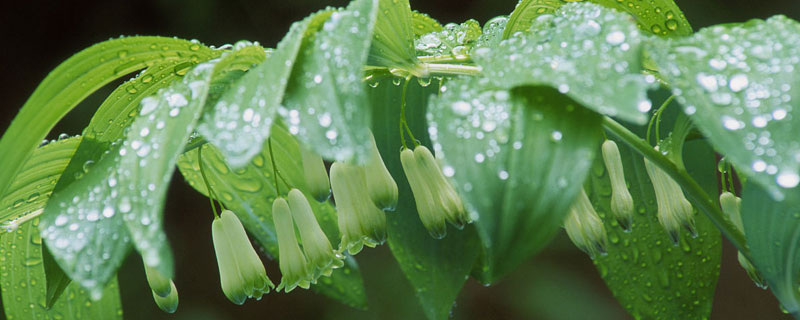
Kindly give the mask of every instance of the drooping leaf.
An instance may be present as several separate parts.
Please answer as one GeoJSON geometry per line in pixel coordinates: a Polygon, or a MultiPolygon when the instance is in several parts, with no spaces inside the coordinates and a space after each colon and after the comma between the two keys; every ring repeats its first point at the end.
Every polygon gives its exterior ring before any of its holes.
{"type": "Polygon", "coordinates": [[[101,42],[76,54],[54,69],[40,84],[22,108],[0,140],[0,182],[0,194],[4,194],[12,179],[22,167],[25,161],[55,125],[65,114],[86,97],[104,85],[129,73],[160,62],[183,59],[183,57],[210,53],[210,49],[198,43],[173,38],[151,37],[128,37],[101,42]]]}
{"type": "Polygon", "coordinates": [[[646,112],[650,110],[651,103],[646,94],[655,79],[641,74],[641,50],[643,38],[641,33],[625,14],[591,3],[575,3],[562,6],[551,18],[537,20],[536,32],[518,35],[502,42],[495,48],[481,48],[473,51],[473,58],[483,69],[483,74],[497,86],[508,89],[519,86],[532,85],[546,85],[557,89],[588,108],[603,114],[640,124],[647,121],[646,112]]]}
{"type": "Polygon", "coordinates": [[[105,288],[102,299],[96,301],[91,299],[87,290],[79,287],[77,283],[73,283],[67,286],[61,299],[57,300],[51,308],[47,308],[46,303],[45,273],[42,261],[42,254],[44,249],[37,225],[39,218],[35,218],[31,221],[23,224],[16,230],[8,233],[3,233],[0,237],[0,250],[5,258],[1,260],[0,284],[2,289],[3,305],[7,319],[122,319],[122,306],[116,279],[111,280],[109,285],[105,288]]]}
{"type": "Polygon", "coordinates": [[[415,10],[412,12],[411,23],[414,34],[417,37],[432,32],[442,31],[442,26],[438,21],[424,13],[419,12],[415,10]]]}
{"type": "MultiPolygon", "coordinates": [[[[592,2],[631,14],[641,30],[661,36],[684,36],[692,33],[692,29],[682,12],[672,0],[634,1],[602,0],[588,0],[592,2]]],[[[560,0],[524,0],[519,2],[510,16],[508,25],[503,34],[504,40],[517,32],[526,32],[538,17],[547,14],[552,14],[560,7],[572,1],[560,0]]]]}
{"type": "Polygon", "coordinates": [[[567,97],[547,87],[524,87],[511,91],[487,88],[488,79],[479,78],[449,82],[440,97],[432,99],[428,117],[434,149],[444,162],[443,173],[451,178],[462,198],[483,242],[484,254],[480,279],[489,284],[507,273],[545,246],[560,227],[569,208],[587,174],[600,143],[600,118],[567,97]]]}
{"type": "Polygon", "coordinates": [[[281,103],[287,88],[289,76],[295,66],[303,42],[313,34],[331,14],[330,9],[316,13],[301,21],[293,24],[287,34],[265,61],[240,78],[232,89],[226,90],[216,102],[213,109],[203,116],[198,126],[198,132],[221,150],[230,164],[235,167],[246,165],[254,155],[258,154],[263,143],[268,137],[278,107],[281,103]]]}
{"type": "MultiPolygon", "coordinates": [[[[608,237],[607,256],[598,257],[594,262],[600,274],[620,304],[636,319],[709,319],[716,283],[719,276],[721,249],[721,234],[704,214],[696,212],[694,217],[698,234],[698,238],[692,238],[687,232],[683,232],[678,245],[673,245],[669,236],[656,217],[657,209],[654,191],[641,156],[622,143],[618,143],[627,180],[636,207],[631,232],[626,232],[619,226],[610,209],[611,189],[609,178],[602,159],[598,158],[594,163],[591,176],[586,187],[595,208],[603,220],[608,237]]],[[[709,194],[717,194],[715,156],[710,147],[702,141],[687,142],[685,153],[691,155],[691,161],[686,164],[688,172],[699,181],[709,194]]]]}
{"type": "Polygon", "coordinates": [[[363,69],[370,51],[370,45],[378,9],[378,0],[355,0],[347,9],[333,12],[330,17],[316,34],[306,37],[288,85],[283,107],[279,108],[279,113],[285,121],[291,133],[297,135],[299,140],[326,159],[363,161],[370,143],[368,138],[369,110],[366,106],[363,81],[363,69]]]}
{"type": "Polygon", "coordinates": [[[7,319],[24,319],[55,318],[60,316],[66,319],[121,318],[121,306],[115,281],[107,290],[107,295],[101,301],[91,302],[86,307],[84,301],[89,301],[87,293],[76,286],[67,287],[68,281],[52,281],[64,286],[57,290],[45,285],[45,270],[49,267],[45,258],[46,250],[41,244],[41,239],[37,226],[39,216],[55,185],[81,141],[80,136],[54,142],[39,148],[34,152],[0,201],[3,209],[4,230],[0,238],[0,250],[4,258],[0,260],[0,276],[3,294],[3,304],[7,319]],[[65,288],[71,301],[62,301],[56,304],[53,295],[62,293],[65,288]]]}
{"type": "Polygon", "coordinates": [[[86,163],[85,175],[62,190],[56,191],[46,207],[41,222],[42,235],[55,259],[66,273],[97,298],[126,255],[131,242],[142,255],[145,264],[158,270],[167,277],[172,277],[172,257],[162,227],[164,197],[178,156],[182,151],[203,108],[211,79],[218,67],[224,68],[230,60],[243,57],[237,50],[220,59],[201,64],[190,71],[186,77],[162,90],[154,97],[143,100],[140,113],[126,132],[126,137],[113,145],[96,164],[86,163]]]}
{"type": "Polygon", "coordinates": [[[411,11],[409,0],[378,0],[379,6],[375,23],[368,63],[373,66],[381,66],[402,69],[411,74],[418,74],[417,65],[418,63],[414,49],[414,43],[415,33],[436,27],[438,23],[426,15],[411,11]]]}
{"type": "MultiPolygon", "coordinates": [[[[469,226],[460,231],[451,228],[445,238],[438,240],[431,237],[421,222],[417,212],[412,193],[404,174],[400,161],[401,142],[398,130],[402,90],[400,86],[394,86],[390,80],[384,78],[377,87],[368,90],[373,111],[372,129],[383,160],[399,188],[398,208],[393,212],[387,212],[387,240],[390,248],[400,267],[415,290],[421,306],[429,319],[447,319],[459,292],[469,275],[477,257],[479,249],[479,240],[473,227],[469,226]]],[[[406,98],[406,119],[415,136],[423,145],[430,146],[425,118],[425,113],[430,95],[436,92],[437,83],[429,83],[423,88],[418,81],[410,81],[406,98]]]]}
{"type": "MultiPolygon", "coordinates": [[[[227,165],[224,158],[217,148],[207,144],[183,154],[178,163],[179,169],[190,185],[203,194],[209,196],[201,174],[198,159],[198,150],[202,150],[200,155],[209,185],[227,208],[234,211],[241,220],[246,229],[271,256],[278,257],[278,248],[276,235],[271,213],[273,201],[278,194],[275,188],[275,178],[268,144],[246,165],[238,169],[233,169],[227,165]]],[[[269,139],[272,143],[272,149],[277,168],[280,173],[278,180],[283,196],[289,191],[285,183],[304,192],[309,200],[313,199],[305,185],[299,145],[289,132],[280,125],[274,125],[269,139]]],[[[330,277],[321,277],[312,289],[356,308],[366,308],[366,297],[360,272],[354,259],[348,258],[344,267],[340,269],[336,269],[330,277]]],[[[336,211],[329,202],[321,203],[311,200],[310,204],[321,226],[335,248],[340,240],[336,211]]],[[[208,217],[210,221],[211,215],[209,207],[208,217]]]]}
{"type": "Polygon", "coordinates": [[[765,21],[755,20],[743,24],[716,26],[703,29],[691,37],[664,42],[656,42],[649,48],[663,75],[673,88],[673,92],[695,124],[718,151],[724,154],[736,167],[738,172],[746,174],[777,198],[782,198],[784,192],[791,192],[800,182],[800,142],[796,129],[800,124],[800,115],[794,107],[800,97],[794,87],[800,86],[800,77],[795,71],[800,65],[797,53],[800,48],[800,23],[783,16],[776,16],[765,21]]]}
{"type": "Polygon", "coordinates": [[[800,192],[796,189],[788,190],[784,201],[775,201],[766,189],[754,183],[747,183],[744,188],[742,196],[742,221],[747,242],[752,258],[753,263],[767,282],[770,289],[778,299],[783,309],[792,314],[796,319],[800,313],[800,293],[798,293],[800,268],[800,253],[797,249],[800,242],[800,192]]]}

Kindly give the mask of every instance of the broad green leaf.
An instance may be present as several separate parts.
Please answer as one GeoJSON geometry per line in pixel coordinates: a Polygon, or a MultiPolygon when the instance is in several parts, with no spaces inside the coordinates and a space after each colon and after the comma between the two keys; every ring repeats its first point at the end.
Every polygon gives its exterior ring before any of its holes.
{"type": "Polygon", "coordinates": [[[783,201],[775,201],[765,189],[756,184],[749,183],[744,186],[742,197],[742,221],[747,242],[754,264],[766,280],[770,289],[778,299],[783,309],[792,314],[797,318],[800,313],[800,298],[798,273],[800,275],[800,252],[796,249],[800,243],[800,193],[796,190],[792,190],[783,201]]]}
{"type": "Polygon", "coordinates": [[[378,0],[356,0],[346,9],[333,12],[317,33],[305,39],[288,84],[283,107],[277,109],[290,130],[301,141],[324,158],[341,161],[348,160],[362,162],[370,143],[368,138],[369,110],[366,106],[363,79],[364,68],[369,52],[378,9],[378,0]]]}
{"type": "Polygon", "coordinates": [[[528,85],[546,85],[557,89],[588,108],[600,113],[639,124],[645,123],[648,119],[646,112],[650,110],[651,103],[647,96],[647,89],[651,88],[655,79],[641,74],[641,50],[643,38],[641,33],[625,14],[590,3],[565,4],[550,18],[537,20],[536,32],[517,35],[500,43],[496,48],[481,48],[473,51],[473,58],[483,70],[483,74],[497,86],[508,89],[528,85]]]}
{"type": "Polygon", "coordinates": [[[62,190],[54,193],[42,217],[42,235],[55,259],[69,276],[97,298],[126,255],[130,242],[141,253],[145,264],[158,270],[167,277],[173,277],[172,257],[162,226],[164,197],[178,156],[182,151],[203,108],[212,76],[235,59],[248,58],[237,50],[211,62],[201,64],[192,69],[184,79],[158,91],[156,96],[142,100],[140,113],[127,130],[124,139],[115,143],[96,164],[87,162],[85,175],[62,190]]]}
{"type": "MultiPolygon", "coordinates": [[[[2,199],[3,216],[15,217],[11,219],[4,218],[4,232],[0,237],[0,251],[4,257],[0,262],[3,293],[3,304],[8,319],[37,319],[62,317],[66,319],[121,318],[121,305],[115,283],[107,289],[108,293],[104,299],[98,302],[90,302],[90,308],[83,305],[88,299],[86,292],[73,285],[67,289],[68,295],[72,297],[70,301],[63,300],[58,304],[50,297],[51,289],[45,286],[45,271],[48,267],[45,257],[46,250],[41,244],[41,239],[37,228],[38,218],[55,185],[81,141],[80,136],[50,143],[35,150],[2,199]]],[[[64,286],[58,293],[67,288],[67,281],[54,281],[64,286]]]]}
{"type": "Polygon", "coordinates": [[[258,154],[264,141],[268,138],[277,108],[281,103],[287,88],[289,76],[296,64],[296,60],[306,38],[311,37],[331,13],[330,9],[316,13],[299,22],[294,23],[287,34],[265,61],[238,79],[233,88],[226,90],[216,102],[212,110],[205,114],[198,125],[198,132],[221,150],[232,167],[239,167],[247,164],[254,155],[258,154]]]}
{"type": "Polygon", "coordinates": [[[88,292],[74,283],[66,287],[63,298],[57,301],[49,310],[46,305],[45,273],[42,261],[42,254],[44,249],[37,225],[39,218],[35,218],[30,222],[22,224],[17,230],[0,235],[0,249],[3,253],[3,258],[0,262],[0,284],[2,288],[3,305],[7,319],[122,319],[122,307],[117,282],[114,278],[104,291],[102,300],[92,300],[88,292]]]}
{"type": "Polygon", "coordinates": [[[442,30],[422,35],[413,42],[418,55],[445,56],[451,55],[456,56],[467,55],[482,34],[482,30],[479,22],[473,19],[470,19],[460,24],[451,23],[446,24],[442,30]]]}
{"type": "MultiPolygon", "coordinates": [[[[613,0],[588,0],[595,3],[611,8],[630,13],[641,30],[661,36],[684,36],[692,33],[692,28],[681,11],[673,0],[629,1],[613,0]]],[[[516,6],[509,19],[509,23],[503,34],[503,39],[508,38],[515,33],[528,31],[538,17],[547,14],[552,14],[560,7],[570,2],[577,2],[582,0],[573,1],[563,0],[522,0],[516,6]]]]}
{"type": "Polygon", "coordinates": [[[791,192],[800,182],[800,144],[796,130],[800,124],[800,113],[793,108],[800,96],[795,88],[800,86],[800,76],[795,72],[800,66],[797,53],[800,49],[800,23],[783,16],[777,16],[765,21],[755,20],[743,24],[716,26],[703,29],[691,37],[664,42],[655,42],[650,48],[651,53],[687,114],[717,150],[725,155],[741,173],[745,174],[780,200],[785,192],[791,192]]]}
{"type": "Polygon", "coordinates": [[[542,249],[559,229],[569,208],[588,172],[599,145],[601,134],[599,117],[553,89],[542,87],[524,87],[511,91],[487,88],[487,78],[457,80],[446,84],[440,97],[432,99],[428,117],[434,149],[444,164],[442,168],[445,175],[451,178],[462,198],[483,242],[484,252],[480,280],[486,283],[493,282],[542,249]]]}
{"type": "Polygon", "coordinates": [[[22,108],[0,140],[0,177],[0,194],[4,194],[11,181],[23,165],[25,161],[59,120],[76,105],[89,95],[106,84],[129,73],[163,61],[184,59],[183,57],[207,54],[212,50],[196,42],[171,38],[153,37],[128,37],[101,42],[78,53],[61,64],[48,75],[37,88],[22,108]]]}
{"type": "MultiPolygon", "coordinates": [[[[393,212],[387,212],[387,240],[390,248],[400,267],[415,290],[421,306],[429,319],[448,319],[455,300],[469,275],[478,255],[479,241],[472,225],[460,231],[450,228],[446,237],[438,241],[431,237],[420,220],[412,194],[400,162],[401,139],[399,135],[399,119],[402,88],[386,78],[377,87],[368,89],[373,110],[372,128],[381,156],[399,188],[398,208],[393,212]]],[[[437,83],[422,88],[417,81],[410,81],[406,98],[406,119],[416,138],[424,145],[431,147],[425,116],[429,95],[436,93],[437,83]]]]}
{"type": "Polygon", "coordinates": [[[493,18],[486,22],[482,30],[482,32],[475,45],[474,48],[479,48],[484,47],[493,48],[499,45],[499,44],[503,39],[503,32],[508,22],[508,16],[498,16],[493,18]]]}
{"type": "Polygon", "coordinates": [[[410,14],[412,14],[411,21],[412,28],[415,36],[418,37],[425,34],[433,32],[441,31],[443,28],[439,22],[433,18],[424,13],[419,12],[415,10],[410,14]]]}
{"type": "Polygon", "coordinates": [[[81,137],[74,137],[52,142],[36,149],[20,172],[16,176],[0,201],[2,228],[10,232],[17,228],[20,224],[39,216],[60,176],[73,156],[81,141],[81,137]]]}
{"type": "Polygon", "coordinates": [[[515,8],[510,15],[508,19],[508,22],[503,32],[502,39],[507,39],[517,32],[527,32],[539,16],[547,14],[554,14],[556,10],[568,2],[561,0],[522,0],[517,3],[515,8]]]}
{"type": "Polygon", "coordinates": [[[414,48],[414,39],[417,32],[430,29],[435,29],[438,23],[426,15],[411,11],[409,0],[378,0],[379,7],[372,37],[372,43],[369,53],[368,64],[374,66],[380,66],[392,68],[398,68],[415,75],[419,73],[417,69],[418,63],[414,48]]]}
{"type": "MultiPolygon", "coordinates": [[[[598,257],[594,262],[603,278],[620,304],[636,319],[709,319],[716,283],[719,276],[721,251],[721,239],[719,231],[705,215],[699,213],[694,216],[698,234],[698,238],[692,238],[687,232],[683,232],[679,244],[675,246],[656,217],[657,208],[653,186],[646,172],[642,157],[625,144],[618,142],[626,177],[636,208],[631,232],[626,232],[619,226],[610,209],[611,185],[602,159],[598,157],[593,166],[591,177],[585,187],[595,208],[603,220],[608,237],[607,256],[598,257]]],[[[710,147],[702,141],[687,142],[685,152],[692,157],[687,164],[687,170],[704,188],[709,194],[717,194],[715,156],[710,147]]]]}
{"type": "MultiPolygon", "coordinates": [[[[208,196],[198,160],[198,150],[202,150],[200,155],[209,185],[227,208],[235,212],[251,235],[261,244],[271,256],[278,257],[278,245],[271,212],[273,202],[278,193],[275,189],[275,178],[268,143],[246,166],[232,170],[216,147],[207,144],[181,155],[178,165],[181,172],[191,186],[204,195],[208,196]]],[[[339,243],[340,239],[337,223],[336,211],[329,202],[320,203],[313,200],[305,185],[299,145],[289,132],[280,125],[275,125],[269,139],[280,176],[279,181],[282,196],[288,192],[287,183],[305,193],[320,224],[334,247],[339,243]]],[[[360,273],[356,261],[349,257],[343,268],[334,270],[332,277],[322,277],[312,289],[353,307],[366,308],[366,298],[360,273]]],[[[210,221],[211,212],[209,207],[208,216],[210,221]]]]}

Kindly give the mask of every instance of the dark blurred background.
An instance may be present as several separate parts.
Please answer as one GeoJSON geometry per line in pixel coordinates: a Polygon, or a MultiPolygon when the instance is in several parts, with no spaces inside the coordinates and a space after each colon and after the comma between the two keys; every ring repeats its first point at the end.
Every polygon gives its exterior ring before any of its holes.
{"type": "MultiPolygon", "coordinates": [[[[0,132],[4,131],[18,110],[48,72],[69,56],[95,43],[122,35],[157,35],[196,39],[210,45],[221,45],[243,39],[261,42],[263,46],[273,47],[292,23],[325,6],[345,6],[347,1],[339,0],[327,2],[314,0],[270,1],[241,0],[71,1],[35,1],[5,3],[0,14],[2,41],[0,52],[0,132]]],[[[210,232],[211,215],[206,201],[177,175],[169,192],[166,210],[166,227],[176,258],[180,306],[176,315],[161,313],[152,301],[138,255],[131,255],[119,272],[125,319],[420,319],[424,317],[411,288],[386,246],[363,251],[357,258],[361,264],[370,306],[370,311],[355,310],[308,291],[296,290],[289,294],[270,293],[260,301],[249,301],[242,307],[231,304],[221,292],[210,232]]],[[[562,233],[547,249],[496,285],[485,288],[470,279],[458,299],[453,315],[457,319],[626,319],[630,318],[613,298],[587,256],[577,250],[562,233]]],[[[738,265],[735,251],[727,242],[711,319],[787,319],[770,293],[756,288],[738,265]]],[[[780,13],[800,20],[800,3],[796,0],[676,0],[695,29],[714,24],[763,18],[780,13]]],[[[443,23],[475,19],[482,23],[495,16],[511,13],[516,0],[412,1],[412,8],[429,14],[443,23]]],[[[51,139],[60,133],[79,134],[109,89],[105,88],[75,109],[52,132],[51,139]]],[[[277,264],[267,263],[268,273],[277,282],[277,264]]]]}

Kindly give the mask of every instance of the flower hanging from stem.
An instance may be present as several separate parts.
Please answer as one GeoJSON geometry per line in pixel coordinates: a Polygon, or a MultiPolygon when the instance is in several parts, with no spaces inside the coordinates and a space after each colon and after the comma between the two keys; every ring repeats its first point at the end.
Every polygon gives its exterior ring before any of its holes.
{"type": "Polygon", "coordinates": [[[575,201],[571,206],[568,214],[564,222],[564,226],[568,236],[577,247],[589,255],[593,259],[600,255],[605,255],[607,246],[607,237],[603,222],[598,215],[592,205],[591,201],[582,187],[580,193],[575,201]]]}
{"type": "Polygon", "coordinates": [[[627,231],[631,230],[634,213],[634,204],[633,199],[627,187],[620,153],[616,143],[611,140],[606,140],[602,145],[602,153],[604,162],[609,175],[612,190],[611,201],[611,210],[615,218],[622,228],[627,231]]]}
{"type": "Polygon", "coordinates": [[[681,226],[687,229],[693,237],[697,236],[692,205],[685,197],[679,184],[661,169],[652,163],[645,157],[644,161],[646,169],[654,188],[658,207],[658,211],[657,215],[659,223],[665,228],[674,244],[677,245],[680,239],[680,230],[681,226]]]}
{"type": "Polygon", "coordinates": [[[373,247],[384,242],[386,237],[386,218],[384,212],[375,205],[366,191],[367,187],[364,167],[339,162],[335,162],[331,167],[330,173],[332,190],[336,203],[338,215],[338,224],[342,239],[340,243],[340,251],[347,250],[351,255],[360,252],[364,245],[373,247]]]}

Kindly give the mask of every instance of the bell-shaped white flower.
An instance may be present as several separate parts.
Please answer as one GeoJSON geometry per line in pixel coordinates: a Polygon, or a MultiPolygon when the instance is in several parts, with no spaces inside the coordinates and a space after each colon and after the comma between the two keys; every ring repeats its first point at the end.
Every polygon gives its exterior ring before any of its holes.
{"type": "Polygon", "coordinates": [[[564,226],[568,236],[577,247],[589,255],[593,259],[600,255],[605,255],[607,246],[607,237],[603,222],[598,215],[592,205],[590,200],[582,187],[580,193],[575,201],[571,206],[568,214],[564,222],[564,226]]]}
{"type": "Polygon", "coordinates": [[[248,297],[259,299],[274,286],[267,276],[263,265],[247,236],[243,226],[236,215],[231,210],[225,210],[212,222],[212,236],[220,274],[222,289],[228,299],[234,303],[242,305],[248,297]]]}
{"type": "Polygon", "coordinates": [[[343,266],[343,256],[337,253],[333,250],[329,240],[321,228],[313,212],[311,207],[304,194],[299,189],[292,189],[288,195],[288,202],[291,213],[298,228],[304,252],[312,269],[313,277],[316,278],[320,275],[329,276],[334,268],[338,268],[343,266]]]}
{"type": "Polygon", "coordinates": [[[678,243],[680,239],[680,230],[681,226],[687,229],[693,237],[697,235],[694,219],[694,214],[692,205],[685,197],[681,188],[676,181],[660,168],[653,164],[646,158],[644,158],[645,167],[653,186],[656,198],[658,209],[657,217],[660,224],[665,228],[674,244],[678,243]]]}
{"type": "Polygon", "coordinates": [[[294,225],[289,205],[283,198],[277,198],[273,203],[273,209],[272,213],[275,229],[277,234],[279,251],[279,264],[282,275],[281,281],[277,288],[279,292],[282,288],[285,292],[289,292],[298,286],[305,289],[309,288],[313,277],[310,271],[308,262],[297,241],[294,225]]]}
{"type": "Polygon", "coordinates": [[[414,150],[406,149],[401,152],[401,163],[412,190],[420,219],[432,237],[439,239],[446,235],[445,220],[460,229],[469,222],[469,218],[465,210],[461,199],[453,187],[444,176],[433,154],[424,146],[418,146],[414,150]]]}
{"type": "Polygon", "coordinates": [[[301,151],[304,173],[306,184],[310,193],[316,200],[321,202],[327,200],[330,196],[330,187],[328,175],[322,157],[312,151],[308,150],[304,147],[300,147],[301,151]]]}
{"type": "Polygon", "coordinates": [[[341,234],[340,251],[346,250],[353,255],[360,252],[364,245],[371,247],[384,243],[386,236],[386,218],[384,212],[375,205],[367,192],[365,172],[364,167],[339,162],[335,162],[331,167],[331,185],[336,204],[338,216],[338,224],[341,234]]]}
{"type": "Polygon", "coordinates": [[[397,205],[398,197],[398,188],[395,181],[387,169],[378,150],[374,137],[370,131],[371,150],[369,159],[365,165],[367,190],[372,200],[378,208],[389,211],[394,211],[397,205]]]}
{"type": "Polygon", "coordinates": [[[602,153],[604,162],[610,179],[612,192],[611,199],[611,211],[617,221],[624,230],[629,231],[631,227],[634,214],[634,203],[631,195],[627,187],[620,153],[616,143],[611,140],[606,140],[602,145],[602,153]]]}
{"type": "MultiPolygon", "coordinates": [[[[740,232],[744,233],[743,223],[741,217],[741,199],[730,192],[726,191],[721,194],[719,199],[722,211],[740,232]]],[[[738,260],[742,268],[744,268],[746,272],[753,282],[759,287],[763,289],[767,289],[767,283],[759,271],[755,267],[750,260],[739,251],[738,254],[738,260]]]]}

